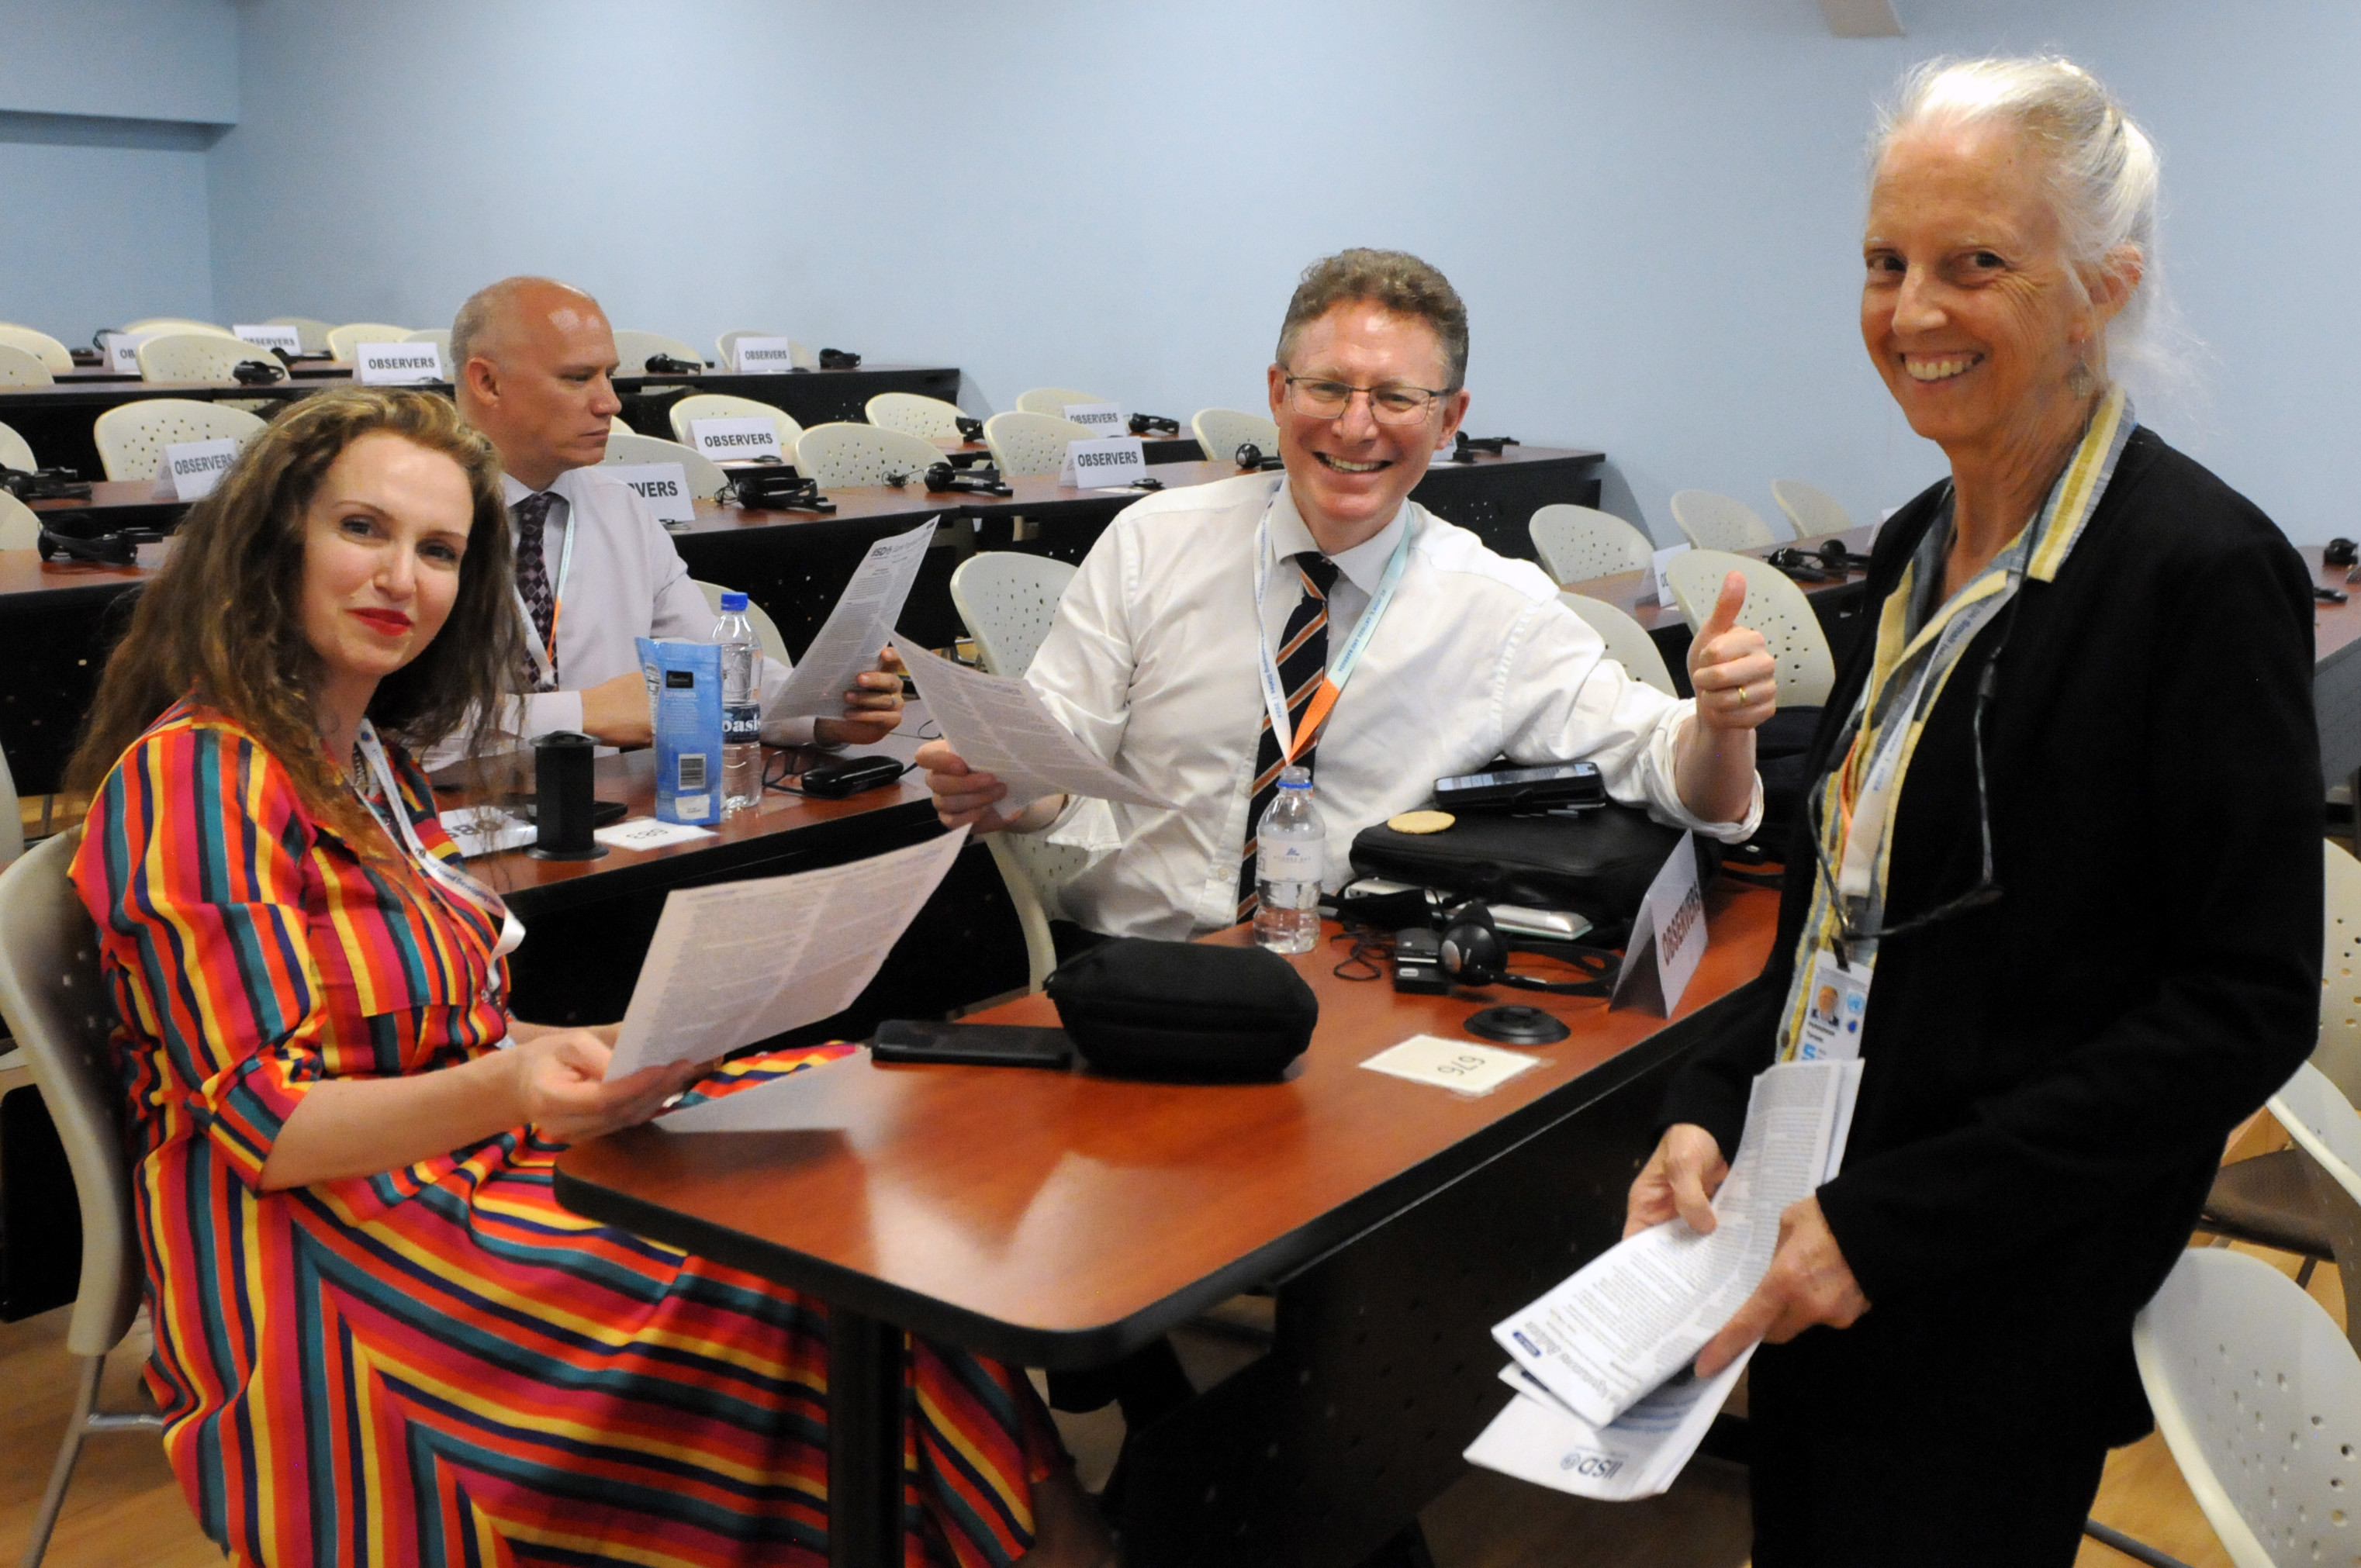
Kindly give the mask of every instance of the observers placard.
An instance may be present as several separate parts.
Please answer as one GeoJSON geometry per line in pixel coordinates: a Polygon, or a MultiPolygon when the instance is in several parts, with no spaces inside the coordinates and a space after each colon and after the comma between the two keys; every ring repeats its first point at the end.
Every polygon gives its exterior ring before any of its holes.
{"type": "Polygon", "coordinates": [[[409,385],[441,382],[445,378],[440,346],[432,341],[362,343],[355,345],[356,381],[365,385],[409,385]]]}
{"type": "Polygon", "coordinates": [[[686,478],[685,466],[678,463],[639,465],[606,465],[601,471],[626,483],[646,501],[657,520],[664,522],[685,522],[695,521],[695,500],[686,478]]]}

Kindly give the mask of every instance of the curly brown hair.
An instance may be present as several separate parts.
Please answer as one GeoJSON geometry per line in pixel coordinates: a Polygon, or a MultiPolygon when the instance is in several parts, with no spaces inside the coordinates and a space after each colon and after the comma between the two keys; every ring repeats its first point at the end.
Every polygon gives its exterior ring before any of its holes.
{"type": "Polygon", "coordinates": [[[1300,331],[1340,304],[1367,301],[1393,313],[1424,320],[1435,333],[1448,369],[1449,390],[1455,391],[1464,384],[1469,351],[1468,320],[1465,303],[1440,269],[1408,252],[1356,247],[1322,258],[1305,269],[1286,312],[1276,352],[1277,363],[1289,366],[1300,331]]]}
{"type": "Polygon", "coordinates": [[[216,486],[181,521],[170,559],[141,592],[127,630],[110,656],[67,777],[71,787],[95,790],[128,747],[170,707],[187,696],[248,729],[290,772],[305,809],[357,844],[376,842],[357,801],[325,752],[311,694],[320,663],[301,625],[307,511],[332,464],[357,438],[382,431],[453,459],[467,477],[473,512],[456,598],[442,630],[415,659],[379,683],[367,712],[379,731],[415,752],[499,708],[523,657],[511,595],[512,551],[496,452],[444,396],[419,391],[352,389],[306,397],[256,436],[216,486]]]}

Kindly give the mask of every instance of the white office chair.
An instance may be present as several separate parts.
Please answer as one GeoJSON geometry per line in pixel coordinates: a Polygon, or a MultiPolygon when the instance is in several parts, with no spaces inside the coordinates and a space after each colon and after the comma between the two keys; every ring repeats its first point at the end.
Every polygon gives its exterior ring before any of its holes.
{"type": "MultiPolygon", "coordinates": [[[[954,606],[974,640],[985,669],[995,675],[1022,676],[1048,632],[1065,586],[1076,575],[1074,566],[1049,558],[1014,552],[984,552],[972,556],[954,571],[950,587],[954,606]]],[[[983,838],[1003,877],[1027,943],[1029,989],[1038,991],[1057,961],[1048,922],[1064,916],[1058,888],[1097,859],[1091,851],[1049,843],[1038,834],[996,833],[983,838]]]]}
{"type": "MultiPolygon", "coordinates": [[[[38,514],[13,495],[0,490],[0,550],[38,549],[40,525],[38,514]]],[[[13,815],[9,821],[0,822],[0,846],[5,846],[6,836],[14,822],[13,815]]],[[[12,790],[5,806],[13,813],[14,798],[12,790]]]]}
{"type": "Polygon", "coordinates": [[[1665,568],[1666,582],[1693,633],[1709,618],[1728,573],[1734,570],[1744,574],[1748,591],[1741,621],[1763,633],[1777,666],[1777,706],[1781,708],[1823,705],[1834,680],[1833,658],[1826,635],[1802,590],[1784,574],[1762,560],[1699,547],[1673,557],[1665,568]]]}
{"type": "MultiPolygon", "coordinates": [[[[2357,1354],[2361,1353],[2361,1113],[2323,1071],[2309,1061],[2266,1103],[2273,1117],[2289,1135],[2300,1157],[2305,1161],[2315,1206],[2339,1270],[2347,1309],[2346,1337],[2357,1354]]],[[[2361,1486],[2361,1472],[2354,1479],[2361,1486]]]]}
{"type": "Polygon", "coordinates": [[[768,418],[776,428],[785,459],[792,463],[804,428],[783,410],[751,399],[725,394],[697,393],[679,399],[669,409],[669,421],[678,442],[694,446],[692,425],[697,420],[730,418],[768,418]]]}
{"type": "Polygon", "coordinates": [[[716,499],[730,481],[728,476],[710,460],[686,444],[632,432],[610,433],[602,466],[681,463],[692,496],[700,500],[716,499]]]}
{"type": "Polygon", "coordinates": [[[248,361],[259,361],[278,369],[281,364],[271,352],[232,337],[184,332],[152,336],[137,346],[136,356],[144,383],[219,383],[234,380],[236,367],[248,361]]]}
{"type": "Polygon", "coordinates": [[[235,334],[225,327],[211,323],[187,318],[159,317],[140,319],[128,323],[120,330],[127,334],[197,333],[234,338],[235,334]]]}
{"type": "Polygon", "coordinates": [[[796,466],[801,475],[816,479],[823,490],[842,486],[875,486],[886,483],[889,475],[921,476],[935,463],[945,461],[945,453],[932,443],[901,432],[859,422],[833,422],[805,429],[796,446],[796,466]]]}
{"type": "Polygon", "coordinates": [[[307,353],[331,352],[328,337],[334,324],[322,320],[291,315],[278,315],[269,318],[265,324],[293,326],[297,331],[301,348],[307,353]]]}
{"type": "Polygon", "coordinates": [[[121,1091],[109,1043],[115,1012],[101,983],[94,929],[66,872],[82,833],[78,828],[48,839],[0,873],[0,1013],[27,1059],[62,1143],[73,1179],[82,1227],[81,1274],[66,1336],[67,1349],[81,1361],[75,1409],[60,1445],[23,1561],[38,1565],[47,1546],[84,1438],[93,1432],[161,1429],[158,1415],[103,1412],[96,1403],[105,1356],[129,1332],[140,1302],[144,1272],[137,1244],[130,1168],[120,1117],[121,1091]]]}
{"type": "Polygon", "coordinates": [[[1279,434],[1277,423],[1266,416],[1243,411],[1218,407],[1199,410],[1191,419],[1191,429],[1207,460],[1233,460],[1239,445],[1252,443],[1265,455],[1277,455],[1279,434]]]}
{"type": "Polygon", "coordinates": [[[956,422],[963,413],[956,404],[925,395],[886,391],[869,398],[863,411],[870,424],[911,434],[933,442],[964,442],[956,422]]]}
{"type": "Polygon", "coordinates": [[[613,334],[619,358],[619,376],[646,375],[645,361],[653,356],[662,355],[684,360],[694,366],[705,364],[701,353],[685,341],[661,334],[626,329],[614,329],[613,334]]]}
{"type": "Polygon", "coordinates": [[[1757,548],[1778,543],[1778,536],[1768,522],[1738,499],[1704,490],[1683,489],[1671,496],[1671,510],[1676,525],[1689,543],[1699,549],[1732,552],[1757,548]]]}
{"type": "Polygon", "coordinates": [[[1029,389],[1020,394],[1016,402],[1016,411],[1062,418],[1064,407],[1073,404],[1104,403],[1115,400],[1096,394],[1066,388],[1044,387],[1029,389]]]}
{"type": "MultiPolygon", "coordinates": [[[[717,339],[717,346],[719,351],[721,368],[734,371],[737,367],[733,345],[741,337],[778,337],[785,334],[761,329],[738,329],[720,334],[717,339]]],[[[804,343],[790,339],[791,364],[799,368],[818,368],[817,354],[804,343]]]]}
{"type": "Polygon", "coordinates": [[[2132,1345],[2155,1420],[2192,1494],[2236,1568],[2296,1568],[2322,1563],[2350,1563],[2356,1557],[2356,1492],[2361,1490],[2361,1360],[2318,1303],[2273,1266],[2247,1254],[2197,1247],[2184,1253],[2164,1284],[2135,1321],[2132,1345]]]}
{"type": "Polygon", "coordinates": [[[401,341],[412,343],[428,343],[436,345],[445,367],[446,374],[456,375],[456,367],[451,365],[451,330],[447,328],[429,328],[415,330],[406,334],[401,341]]]}
{"type": "MultiPolygon", "coordinates": [[[[773,619],[750,598],[745,613],[757,634],[763,654],[783,663],[791,663],[791,659],[783,639],[773,619]]],[[[704,597],[717,621],[721,613],[720,599],[722,593],[731,591],[720,585],[699,579],[692,579],[704,597]]]]}
{"type": "Polygon", "coordinates": [[[1070,441],[1093,439],[1098,433],[1085,426],[1055,414],[1019,411],[997,413],[985,422],[984,439],[995,466],[1005,477],[1056,475],[1061,470],[1070,441]]]}
{"type": "Polygon", "coordinates": [[[2323,992],[2320,1036],[2311,1060],[2353,1103],[2361,1104],[2361,862],[2334,841],[2323,839],[2324,879],[2323,992]]]}
{"type": "Polygon", "coordinates": [[[1609,602],[1570,592],[1560,592],[1558,598],[1602,636],[1607,645],[1607,655],[1619,663],[1631,677],[1671,696],[1678,696],[1667,665],[1652,637],[1633,618],[1609,602]]]}
{"type": "Polygon", "coordinates": [[[0,345],[32,354],[53,375],[70,371],[73,367],[71,352],[63,343],[38,330],[13,323],[0,323],[0,345]]]}
{"type": "Polygon", "coordinates": [[[0,422],[0,465],[23,471],[33,471],[38,466],[35,455],[25,438],[13,428],[0,422]]]}
{"type": "Polygon", "coordinates": [[[342,363],[355,360],[357,345],[363,343],[398,343],[411,339],[412,329],[389,323],[362,322],[347,323],[332,328],[327,334],[327,345],[334,359],[342,363]]]}
{"type": "Polygon", "coordinates": [[[154,477],[166,444],[230,436],[245,443],[263,429],[265,422],[253,414],[214,402],[176,399],[153,399],[116,406],[103,412],[93,423],[94,442],[108,480],[141,480],[154,477]]]}
{"type": "Polygon", "coordinates": [[[1592,508],[1567,503],[1554,503],[1539,508],[1529,520],[1528,530],[1542,565],[1557,583],[1564,585],[1650,566],[1653,547],[1648,537],[1625,521],[1592,508]]]}
{"type": "Polygon", "coordinates": [[[1799,539],[1850,531],[1856,525],[1840,503],[1826,492],[1803,481],[1781,478],[1770,482],[1774,499],[1788,519],[1799,539]]]}
{"type": "Polygon", "coordinates": [[[53,385],[54,376],[39,356],[26,349],[0,342],[0,388],[38,388],[53,385]]]}

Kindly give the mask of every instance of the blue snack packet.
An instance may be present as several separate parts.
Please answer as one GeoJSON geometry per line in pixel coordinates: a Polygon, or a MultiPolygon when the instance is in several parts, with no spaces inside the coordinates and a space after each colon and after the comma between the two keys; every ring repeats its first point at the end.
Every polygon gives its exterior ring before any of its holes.
{"type": "Polygon", "coordinates": [[[657,765],[656,815],[661,821],[709,826],[721,820],[720,765],[723,730],[720,650],[712,643],[677,639],[641,639],[635,640],[649,696],[657,765]]]}

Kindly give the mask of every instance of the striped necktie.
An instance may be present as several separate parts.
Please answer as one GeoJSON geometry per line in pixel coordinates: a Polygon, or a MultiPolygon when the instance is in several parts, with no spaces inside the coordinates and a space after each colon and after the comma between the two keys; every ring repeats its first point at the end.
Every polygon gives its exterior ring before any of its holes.
{"type": "MultiPolygon", "coordinates": [[[[556,498],[551,491],[530,494],[511,509],[517,523],[516,577],[518,591],[555,671],[556,652],[551,642],[555,619],[555,598],[547,571],[544,554],[545,522],[556,498]]],[[[557,690],[554,678],[544,684],[536,664],[528,654],[526,662],[527,690],[557,690]]]]}
{"type": "MultiPolygon", "coordinates": [[[[1286,692],[1291,730],[1299,736],[1305,714],[1326,673],[1328,651],[1327,594],[1338,576],[1337,565],[1315,551],[1293,555],[1302,584],[1303,595],[1286,623],[1276,662],[1282,689],[1286,692]]],[[[1277,794],[1280,773],[1286,763],[1267,707],[1263,715],[1239,876],[1238,920],[1251,919],[1257,905],[1257,869],[1259,822],[1277,794]]],[[[1312,768],[1318,738],[1316,734],[1303,740],[1293,761],[1308,769],[1312,768]]]]}

